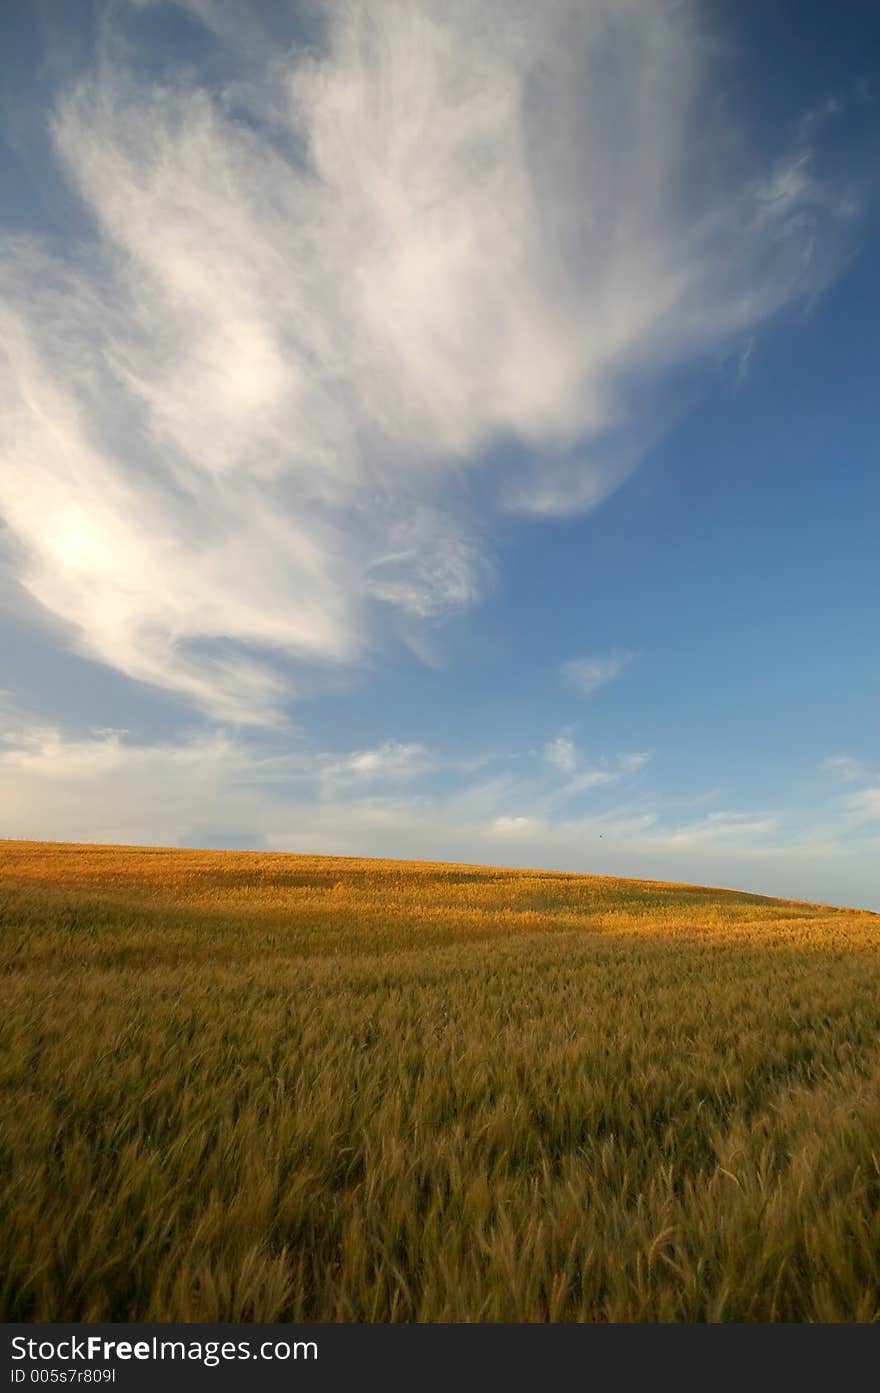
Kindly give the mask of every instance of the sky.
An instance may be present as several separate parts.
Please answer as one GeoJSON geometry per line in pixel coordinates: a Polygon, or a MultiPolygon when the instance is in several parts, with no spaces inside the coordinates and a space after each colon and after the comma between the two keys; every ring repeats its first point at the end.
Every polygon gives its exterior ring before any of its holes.
{"type": "Polygon", "coordinates": [[[880,13],[875,5],[746,0],[370,0],[251,0],[6,0],[0,111],[0,837],[224,847],[455,860],[697,882],[880,910],[877,379],[880,343],[877,159],[880,148],[880,13]]]}

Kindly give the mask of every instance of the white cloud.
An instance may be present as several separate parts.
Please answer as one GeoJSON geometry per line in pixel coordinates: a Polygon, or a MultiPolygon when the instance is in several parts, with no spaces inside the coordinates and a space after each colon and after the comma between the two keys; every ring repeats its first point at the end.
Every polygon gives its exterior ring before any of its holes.
{"type": "Polygon", "coordinates": [[[839,755],[826,758],[823,763],[823,769],[835,777],[845,782],[857,782],[868,777],[868,770],[862,762],[848,755],[839,755]]]}
{"type": "Polygon", "coordinates": [[[181,843],[200,825],[226,817],[225,829],[250,830],[246,820],[252,812],[240,789],[240,780],[253,778],[254,772],[245,752],[221,733],[147,746],[127,742],[120,733],[108,732],[71,739],[55,728],[23,726],[6,731],[0,742],[0,836],[143,843],[181,843]]]}
{"type": "Polygon", "coordinates": [[[862,787],[844,795],[838,796],[831,802],[838,816],[855,829],[880,821],[880,785],[875,772],[863,761],[848,755],[835,755],[824,759],[822,769],[836,780],[845,784],[862,784],[862,787]]]}
{"type": "Polygon", "coordinates": [[[699,820],[676,829],[668,835],[671,842],[681,844],[709,841],[716,843],[733,839],[749,838],[770,839],[778,829],[778,818],[772,813],[760,814],[723,811],[712,812],[699,820]]]}
{"type": "Polygon", "coordinates": [[[751,361],[755,346],[755,336],[751,335],[738,355],[735,381],[737,387],[742,387],[749,375],[751,361]]]}
{"type": "Polygon", "coordinates": [[[327,3],[321,51],[272,46],[248,8],[197,2],[190,9],[227,38],[233,74],[224,88],[199,85],[191,71],[166,82],[139,77],[107,18],[104,57],[51,113],[56,154],[95,231],[60,252],[25,236],[0,248],[3,451],[0,498],[8,555],[19,584],[65,626],[78,649],[136,678],[183,694],[219,720],[277,722],[291,691],[290,663],[352,663],[370,642],[376,606],[421,619],[476,600],[487,582],[489,517],[468,503],[467,479],[493,443],[515,438],[523,447],[498,484],[494,503],[550,513],[594,507],[618,485],[675,410],[664,390],[670,371],[742,338],[794,297],[814,293],[836,266],[835,204],[800,149],[767,173],[732,158],[721,175],[707,164],[711,51],[684,4],[650,0],[592,0],[327,3]]]}
{"type": "Polygon", "coordinates": [[[322,776],[335,780],[350,779],[360,782],[371,780],[397,780],[410,778],[419,773],[424,773],[431,768],[432,762],[425,746],[419,743],[403,743],[390,740],[375,748],[355,751],[341,759],[332,757],[323,765],[322,776]]]}
{"type": "Polygon", "coordinates": [[[856,823],[868,823],[880,820],[880,785],[875,785],[864,789],[840,799],[840,803],[847,815],[856,823]]]}
{"type": "Polygon", "coordinates": [[[585,770],[575,776],[553,795],[555,801],[560,801],[592,788],[615,782],[621,777],[619,771],[600,768],[585,770]]]}
{"type": "Polygon", "coordinates": [[[649,762],[650,756],[645,753],[631,753],[618,756],[616,760],[610,763],[606,760],[600,766],[583,768],[576,772],[576,762],[564,772],[571,775],[549,794],[546,801],[548,807],[553,807],[592,789],[617,783],[636,773],[649,762]]]}
{"type": "Polygon", "coordinates": [[[538,825],[534,819],[523,816],[498,816],[492,822],[492,829],[503,836],[520,836],[534,830],[538,825]]]}
{"type": "Polygon", "coordinates": [[[561,735],[544,745],[543,757],[552,767],[563,772],[570,772],[575,769],[577,762],[576,748],[573,740],[567,736],[561,735]]]}
{"type": "Polygon", "coordinates": [[[620,757],[619,766],[622,775],[626,775],[637,772],[648,764],[652,757],[646,752],[633,752],[620,757]]]}
{"type": "Polygon", "coordinates": [[[598,766],[581,765],[575,740],[570,736],[563,733],[544,745],[541,753],[544,761],[562,781],[555,782],[549,792],[545,792],[543,800],[545,807],[549,809],[592,789],[617,783],[636,773],[650,761],[650,756],[642,751],[619,755],[614,761],[603,760],[598,766]]]}
{"type": "Polygon", "coordinates": [[[631,659],[632,654],[614,651],[606,655],[600,655],[568,661],[562,665],[561,671],[564,682],[587,697],[614,679],[631,659]]]}

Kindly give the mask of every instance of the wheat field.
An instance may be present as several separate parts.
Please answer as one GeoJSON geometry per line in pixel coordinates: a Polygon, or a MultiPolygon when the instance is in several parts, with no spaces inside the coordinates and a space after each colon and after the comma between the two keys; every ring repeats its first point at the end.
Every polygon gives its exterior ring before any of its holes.
{"type": "Polygon", "coordinates": [[[699,887],[530,871],[293,855],[0,842],[0,1319],[14,1320],[625,1321],[873,1321],[880,1313],[880,917],[699,887]]]}

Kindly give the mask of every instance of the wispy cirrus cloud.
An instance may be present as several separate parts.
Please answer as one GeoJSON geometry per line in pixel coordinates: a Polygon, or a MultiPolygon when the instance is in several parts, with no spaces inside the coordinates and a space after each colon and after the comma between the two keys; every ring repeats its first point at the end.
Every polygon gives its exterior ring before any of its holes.
{"type": "Polygon", "coordinates": [[[824,759],[822,769],[838,781],[851,786],[858,784],[863,786],[843,795],[838,795],[833,803],[845,820],[856,827],[880,821],[880,783],[876,770],[863,760],[847,755],[836,755],[824,759]]]}
{"type": "Polygon", "coordinates": [[[559,805],[597,788],[618,783],[631,777],[651,761],[647,753],[638,752],[620,755],[614,760],[604,760],[593,766],[581,764],[576,760],[563,771],[567,776],[563,782],[554,788],[546,798],[547,809],[556,809],[559,805]]]}
{"type": "Polygon", "coordinates": [[[635,774],[650,762],[650,755],[644,751],[621,754],[611,761],[606,759],[592,765],[583,760],[573,738],[564,732],[543,746],[541,753],[544,763],[554,771],[555,781],[545,800],[547,806],[552,807],[594,788],[617,783],[635,774]]]}
{"type": "Polygon", "coordinates": [[[880,822],[880,784],[876,784],[864,788],[850,795],[844,797],[840,801],[847,815],[856,823],[880,822]]]}
{"type": "Polygon", "coordinates": [[[325,794],[331,790],[338,792],[347,785],[353,787],[375,784],[399,784],[430,773],[437,762],[422,743],[389,740],[374,748],[357,750],[342,756],[326,756],[318,761],[325,794]]]}
{"type": "Polygon", "coordinates": [[[546,762],[556,769],[569,774],[577,767],[577,752],[573,739],[565,734],[561,734],[544,746],[542,753],[546,762]]]}
{"type": "Polygon", "coordinates": [[[613,651],[611,653],[570,660],[564,663],[561,668],[561,675],[565,685],[585,696],[589,696],[616,678],[631,660],[632,654],[627,652],[613,651]]]}
{"type": "Polygon", "coordinates": [[[851,783],[865,779],[869,776],[867,767],[863,762],[849,755],[835,755],[825,759],[822,766],[825,772],[844,782],[851,783]]]}
{"type": "MultiPolygon", "coordinates": [[[[148,79],[131,65],[125,4],[109,5],[96,67],[59,95],[50,119],[55,159],[89,219],[90,234],[62,247],[19,236],[0,247],[0,417],[5,438],[0,490],[5,550],[17,582],[63,625],[79,650],[135,678],[181,694],[217,720],[262,724],[280,721],[300,663],[353,663],[371,643],[381,613],[421,621],[479,598],[491,572],[492,507],[561,514],[595,507],[628,475],[675,409],[672,379],[722,346],[745,342],[770,315],[829,281],[852,205],[816,176],[806,144],[764,164],[733,153],[743,142],[708,143],[712,48],[689,5],[655,0],[552,0],[545,5],[460,0],[324,4],[314,47],[269,40],[247,7],[193,0],[187,8],[226,48],[222,82],[217,64],[148,79]],[[470,483],[486,467],[488,505],[474,506],[470,483]],[[518,444],[500,469],[497,446],[518,444]]],[[[609,678],[583,668],[584,690],[609,678]]]]}
{"type": "Polygon", "coordinates": [[[708,814],[697,821],[675,828],[669,835],[671,842],[679,844],[698,843],[705,840],[713,842],[755,838],[761,839],[770,838],[778,831],[779,819],[775,812],[753,813],[744,813],[727,810],[720,810],[708,814]]]}

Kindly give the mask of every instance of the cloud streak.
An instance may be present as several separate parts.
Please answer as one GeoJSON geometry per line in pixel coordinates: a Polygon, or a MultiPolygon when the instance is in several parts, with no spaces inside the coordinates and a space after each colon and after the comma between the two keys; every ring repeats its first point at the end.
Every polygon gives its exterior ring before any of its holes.
{"type": "Polygon", "coordinates": [[[828,756],[823,763],[823,770],[842,782],[850,783],[860,781],[869,778],[868,769],[861,761],[847,755],[828,756]]]}
{"type": "Polygon", "coordinates": [[[546,744],[542,752],[544,760],[554,768],[565,773],[573,772],[577,764],[577,754],[574,742],[570,737],[563,734],[546,744]]]}
{"type": "MultiPolygon", "coordinates": [[[[19,236],[0,247],[3,547],[17,582],[56,619],[79,650],[133,677],[182,695],[217,720],[278,723],[296,684],[296,665],[355,663],[389,617],[423,621],[478,600],[491,575],[492,510],[509,508],[550,515],[594,508],[622,482],[671,416],[669,384],[720,347],[742,341],[785,305],[820,290],[837,266],[844,207],[813,174],[806,147],[761,170],[732,152],[723,172],[705,139],[711,49],[687,5],[644,0],[526,3],[378,2],[321,6],[321,45],[298,50],[251,37],[225,60],[240,70],[220,84],[186,73],[145,81],[130,67],[124,32],[108,27],[97,67],[59,97],[50,121],[55,159],[89,219],[90,236],[62,248],[19,236]]],[[[189,7],[220,43],[232,10],[202,1],[189,7]]]]}
{"type": "Polygon", "coordinates": [[[606,655],[601,655],[568,661],[562,665],[561,673],[564,684],[585,696],[589,696],[616,678],[631,659],[632,654],[615,651],[606,655]]]}

